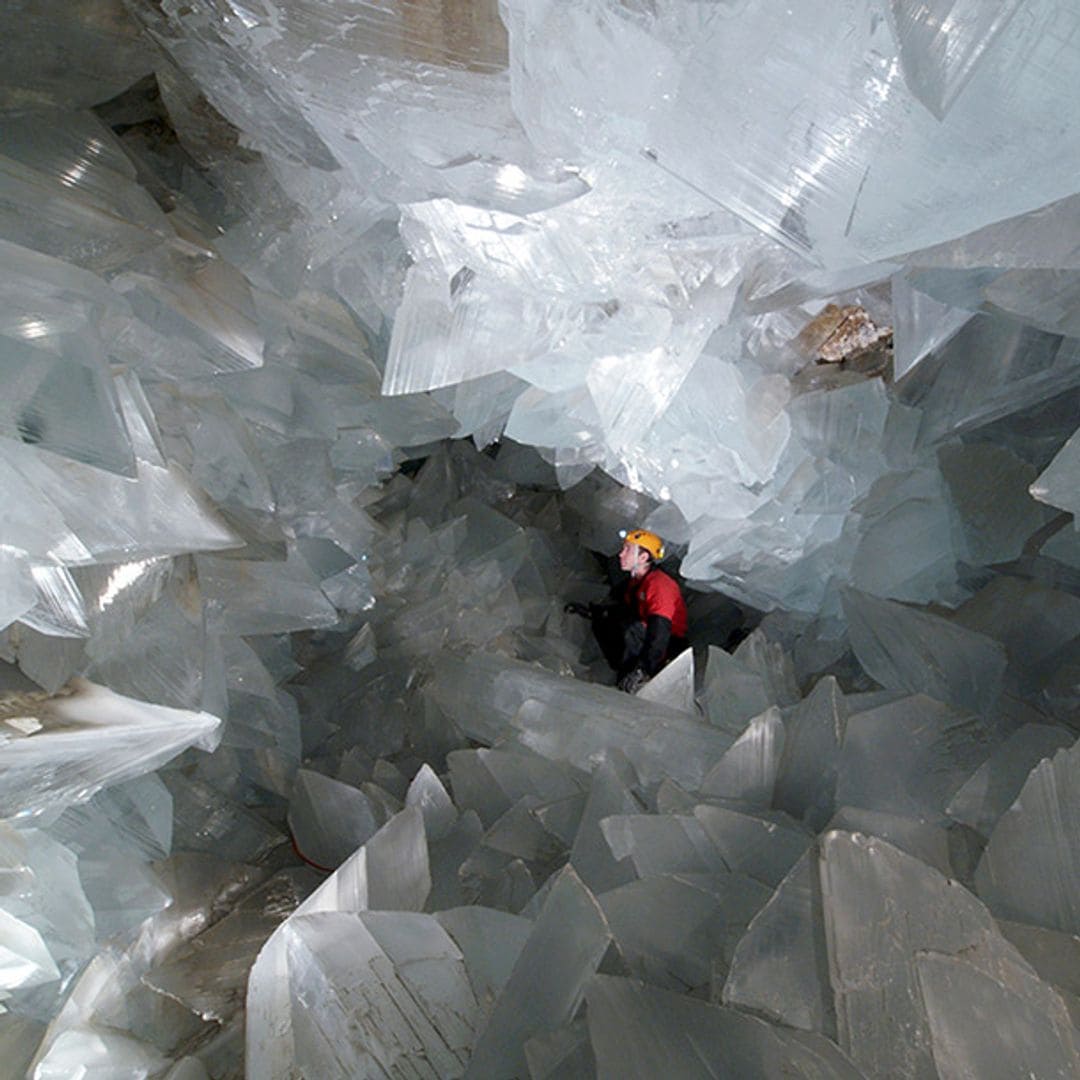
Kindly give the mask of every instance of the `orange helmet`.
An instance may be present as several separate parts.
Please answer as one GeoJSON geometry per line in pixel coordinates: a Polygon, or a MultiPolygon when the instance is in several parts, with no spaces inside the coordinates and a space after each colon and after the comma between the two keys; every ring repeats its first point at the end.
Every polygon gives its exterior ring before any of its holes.
{"type": "Polygon", "coordinates": [[[648,552],[657,562],[664,558],[665,551],[663,542],[657,534],[641,529],[633,529],[628,531],[624,530],[620,532],[620,536],[626,541],[642,548],[648,552]]]}

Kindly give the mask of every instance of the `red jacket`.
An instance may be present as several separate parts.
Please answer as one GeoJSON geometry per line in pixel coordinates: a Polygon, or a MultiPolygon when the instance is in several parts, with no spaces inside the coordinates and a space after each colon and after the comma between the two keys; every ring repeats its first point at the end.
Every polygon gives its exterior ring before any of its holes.
{"type": "Polygon", "coordinates": [[[636,611],[640,620],[645,623],[651,615],[660,615],[670,620],[672,637],[686,639],[688,632],[687,610],[680,588],[675,580],[660,569],[653,568],[642,577],[628,583],[625,600],[630,609],[636,611]]]}

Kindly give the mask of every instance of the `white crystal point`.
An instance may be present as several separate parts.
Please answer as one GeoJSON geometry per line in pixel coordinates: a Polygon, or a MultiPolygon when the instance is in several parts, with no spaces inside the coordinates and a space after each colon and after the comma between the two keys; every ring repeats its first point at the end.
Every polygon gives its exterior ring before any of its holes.
{"type": "Polygon", "coordinates": [[[309,770],[301,769],[298,773],[289,806],[288,821],[295,843],[305,858],[317,866],[329,870],[335,869],[375,834],[379,825],[373,806],[365,794],[357,788],[309,770]]]}
{"type": "Polygon", "coordinates": [[[636,695],[639,699],[655,702],[680,711],[696,714],[694,690],[695,670],[692,649],[688,648],[664,668],[638,691],[636,695]]]}
{"type": "Polygon", "coordinates": [[[206,713],[168,708],[124,697],[84,679],[75,679],[58,695],[9,700],[5,706],[6,728],[15,733],[11,720],[34,720],[41,728],[28,736],[9,736],[2,749],[5,767],[0,789],[0,818],[21,818],[57,810],[87,799],[104,786],[152,771],[192,745],[212,751],[220,736],[221,719],[206,713]]]}
{"type": "Polygon", "coordinates": [[[570,867],[556,876],[530,936],[477,1042],[465,1076],[474,1079],[525,1074],[524,1043],[530,1036],[568,1023],[580,1003],[586,980],[596,971],[612,937],[599,905],[570,867]]]}
{"type": "Polygon", "coordinates": [[[700,791],[701,795],[737,801],[766,808],[772,806],[774,785],[785,739],[785,728],[778,708],[774,706],[751,721],[747,728],[704,779],[700,791]]]}
{"type": "Polygon", "coordinates": [[[421,811],[411,806],[394,817],[317,888],[269,938],[252,965],[246,996],[246,1068],[249,1075],[285,1080],[293,1075],[297,1049],[292,1017],[290,947],[286,932],[292,921],[326,913],[356,913],[379,909],[394,911],[421,911],[431,889],[427,844],[421,811]]]}
{"type": "Polygon", "coordinates": [[[1067,511],[1080,518],[1080,429],[1069,439],[1050,463],[1032,484],[1029,489],[1033,498],[1067,511]]]}
{"type": "Polygon", "coordinates": [[[120,1077],[144,1080],[162,1072],[169,1065],[169,1059],[152,1045],[104,1028],[86,1027],[72,1027],[57,1037],[51,1044],[47,1053],[37,1062],[32,1075],[35,1080],[62,1080],[66,1078],[95,1075],[120,1077]]]}
{"type": "Polygon", "coordinates": [[[440,840],[454,825],[458,819],[458,812],[445,788],[432,768],[426,762],[417,773],[410,784],[405,799],[406,806],[417,806],[423,815],[427,836],[433,841],[440,840]]]}
{"type": "Polygon", "coordinates": [[[9,991],[37,986],[59,979],[60,973],[47,946],[37,930],[0,908],[0,990],[9,991]]]}
{"type": "Polygon", "coordinates": [[[1014,804],[998,819],[976,872],[975,884],[981,898],[1000,916],[1073,934],[1080,933],[1080,796],[1080,743],[1076,743],[1033,768],[1014,804]]]}

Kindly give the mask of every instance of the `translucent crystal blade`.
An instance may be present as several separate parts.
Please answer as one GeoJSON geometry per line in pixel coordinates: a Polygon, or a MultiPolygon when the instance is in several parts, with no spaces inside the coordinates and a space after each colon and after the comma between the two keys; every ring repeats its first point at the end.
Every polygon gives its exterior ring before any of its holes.
{"type": "Polygon", "coordinates": [[[612,852],[603,832],[603,820],[612,816],[637,814],[642,808],[632,793],[623,770],[610,758],[606,758],[593,773],[589,793],[570,854],[570,862],[587,888],[597,895],[633,879],[635,873],[628,858],[619,859],[612,852]]]}
{"type": "Polygon", "coordinates": [[[525,1068],[523,1043],[529,1036],[568,1023],[580,1002],[586,981],[594,972],[610,942],[610,931],[596,901],[570,868],[559,874],[536,921],[535,926],[502,993],[478,1039],[465,1076],[515,1075],[525,1068]]]}
{"type": "Polygon", "coordinates": [[[709,767],[728,749],[732,738],[685,715],[607,689],[560,678],[530,666],[476,654],[463,666],[458,660],[439,660],[432,695],[468,736],[490,743],[511,732],[534,752],[587,770],[595,755],[615,747],[622,749],[645,786],[669,776],[695,789],[709,767]]]}
{"type": "Polygon", "coordinates": [[[166,708],[126,698],[84,681],[78,681],[67,696],[8,702],[5,712],[9,726],[11,718],[30,720],[32,734],[9,737],[4,750],[6,773],[0,800],[0,816],[23,818],[84,800],[106,785],[149,772],[193,744],[211,750],[219,736],[220,719],[210,715],[166,708]]]}
{"type": "Polygon", "coordinates": [[[906,81],[913,94],[938,118],[943,118],[970,78],[977,63],[994,39],[1006,26],[1021,5],[1017,3],[1007,3],[990,10],[973,3],[957,3],[952,0],[935,4],[915,4],[900,0],[891,0],[889,11],[900,47],[900,57],[906,81]]]}
{"type": "Polygon", "coordinates": [[[892,292],[894,319],[894,378],[901,379],[929,354],[939,348],[974,315],[971,311],[940,304],[925,294],[911,287],[906,277],[899,275],[893,279],[892,292]]]}
{"type": "Polygon", "coordinates": [[[711,723],[733,734],[741,734],[748,719],[763,713],[772,703],[760,674],[749,670],[720,648],[710,647],[702,696],[703,707],[711,723]]]}
{"type": "Polygon", "coordinates": [[[988,837],[997,821],[1015,800],[1033,768],[1044,759],[1051,757],[1059,750],[1071,745],[1075,740],[1072,734],[1063,728],[1046,725],[1029,724],[1023,726],[998,747],[954,795],[947,808],[948,815],[988,837]]]}
{"type": "Polygon", "coordinates": [[[1080,471],[1080,433],[1076,433],[1068,440],[1050,464],[1029,487],[1033,497],[1051,505],[1076,514],[1080,513],[1080,471]]]}
{"type": "Polygon", "coordinates": [[[995,705],[1006,663],[1005,651],[996,641],[933,615],[915,610],[893,602],[848,590],[844,599],[853,647],[861,663],[883,686],[926,694],[939,700],[976,713],[986,712],[995,705]]]}
{"type": "Polygon", "coordinates": [[[488,1015],[509,979],[534,926],[530,920],[504,912],[473,906],[438,912],[436,918],[460,949],[464,958],[470,982],[482,1015],[488,1015]]]}
{"type": "Polygon", "coordinates": [[[728,869],[751,876],[771,886],[777,886],[811,844],[812,836],[779,812],[744,813],[719,806],[702,804],[695,808],[694,815],[699,820],[728,869]]]}
{"type": "Polygon", "coordinates": [[[736,946],[722,994],[722,1003],[740,1007],[800,1030],[815,1031],[835,1037],[835,1019],[826,948],[817,852],[812,848],[797,862],[762,909],[754,917],[736,946]]]}
{"type": "Polygon", "coordinates": [[[703,875],[663,875],[623,885],[598,898],[612,931],[616,946],[630,973],[649,984],[692,993],[705,993],[712,980],[725,974],[736,942],[769,895],[768,886],[739,874],[720,873],[703,875]]]}
{"type": "Polygon", "coordinates": [[[369,1072],[415,1070],[418,1075],[457,1075],[462,1070],[475,1034],[477,1007],[460,951],[432,916],[413,913],[367,913],[329,912],[296,917],[283,926],[292,995],[297,1002],[316,999],[326,1003],[319,1011],[295,1007],[293,1014],[296,1065],[308,1073],[328,1075],[337,1069],[356,1076],[369,1072]]]}
{"type": "Polygon", "coordinates": [[[1075,744],[1034,767],[1014,803],[997,822],[976,873],[976,884],[979,894],[996,913],[1008,918],[1074,934],[1080,931],[1080,890],[1077,886],[1077,816],[1080,811],[1080,744],[1075,744]]]}
{"type": "Polygon", "coordinates": [[[380,825],[368,798],[358,789],[305,769],[298,771],[289,810],[289,823],[295,843],[307,859],[318,866],[330,869],[337,867],[374,835],[380,825]]]}
{"type": "Polygon", "coordinates": [[[950,798],[971,773],[983,763],[1004,736],[1003,724],[967,714],[920,695],[851,716],[838,764],[837,803],[932,820],[941,816],[950,798]],[[900,744],[904,746],[900,768],[897,755],[900,744]]]}
{"type": "Polygon", "coordinates": [[[787,1071],[800,1078],[827,1076],[852,1080],[862,1074],[834,1044],[821,1037],[773,1025],[757,1017],[642,984],[630,979],[599,975],[590,982],[586,994],[590,1035],[596,1054],[599,1075],[622,1076],[641,1080],[669,1069],[677,1075],[777,1075],[787,1071]]]}
{"type": "Polygon", "coordinates": [[[244,994],[250,967],[266,940],[295,909],[310,888],[315,875],[305,868],[290,868],[278,873],[241,900],[229,914],[192,938],[166,960],[143,977],[147,985],[181,1003],[203,1019],[224,1023],[231,1017],[244,994]]]}
{"type": "Polygon", "coordinates": [[[836,758],[846,730],[848,709],[835,678],[827,677],[820,680],[809,695],[797,706],[787,721],[783,752],[779,764],[774,792],[774,805],[797,819],[804,819],[813,826],[821,828],[831,814],[836,784],[836,758]]]}
{"type": "Polygon", "coordinates": [[[990,1071],[1014,1072],[1020,1070],[1063,1078],[1075,1073],[1080,1066],[1074,1031],[1062,1001],[1048,989],[1038,996],[987,974],[960,958],[929,952],[919,957],[916,963],[919,983],[927,1008],[935,1063],[940,1074],[986,1074],[990,1071]],[[988,1027],[982,1018],[992,1015],[1003,1019],[988,1027]]]}
{"type": "MultiPolygon", "coordinates": [[[[987,976],[1014,987],[1022,995],[1064,1014],[1064,1007],[1015,950],[1002,938],[986,908],[961,886],[881,841],[840,832],[829,832],[822,841],[821,880],[831,979],[835,994],[840,1044],[865,1071],[935,1076],[934,1045],[919,968],[923,956],[936,953],[964,959],[987,976]]],[[[953,999],[962,1012],[963,997],[953,999]]]]}
{"type": "Polygon", "coordinates": [[[773,789],[784,744],[785,730],[779,708],[773,707],[751,721],[745,731],[706,776],[701,787],[701,794],[767,808],[773,804],[773,789]]]}
{"type": "Polygon", "coordinates": [[[0,336],[0,373],[9,389],[0,418],[0,435],[30,443],[85,463],[131,477],[136,468],[117,396],[100,345],[88,334],[76,337],[60,334],[35,343],[0,336]]]}
{"type": "Polygon", "coordinates": [[[292,552],[286,564],[204,557],[198,563],[200,580],[214,628],[221,632],[236,634],[256,632],[280,632],[308,627],[333,626],[337,621],[337,611],[326,598],[308,565],[298,554],[292,552]]]}
{"type": "Polygon", "coordinates": [[[630,860],[639,878],[671,873],[702,874],[714,873],[727,868],[700,822],[691,815],[640,815],[612,816],[601,821],[601,829],[615,860],[630,860]]]}

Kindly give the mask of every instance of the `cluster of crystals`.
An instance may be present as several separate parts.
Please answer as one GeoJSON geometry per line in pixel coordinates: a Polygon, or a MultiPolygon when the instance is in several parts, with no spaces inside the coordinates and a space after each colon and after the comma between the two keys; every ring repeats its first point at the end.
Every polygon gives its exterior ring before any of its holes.
{"type": "Polygon", "coordinates": [[[1054,0],[770,4],[605,0],[387,0],[38,0],[0,10],[0,478],[0,1043],[13,1075],[183,1078],[311,1075],[876,1075],[1074,1075],[1080,890],[1078,708],[1080,399],[1080,139],[1065,88],[1080,78],[1080,16],[1054,0]],[[662,532],[688,580],[772,613],[732,657],[720,649],[731,621],[712,596],[696,602],[697,684],[689,654],[633,700],[597,684],[603,664],[563,602],[602,591],[588,548],[609,552],[631,522],[662,532]]]}

